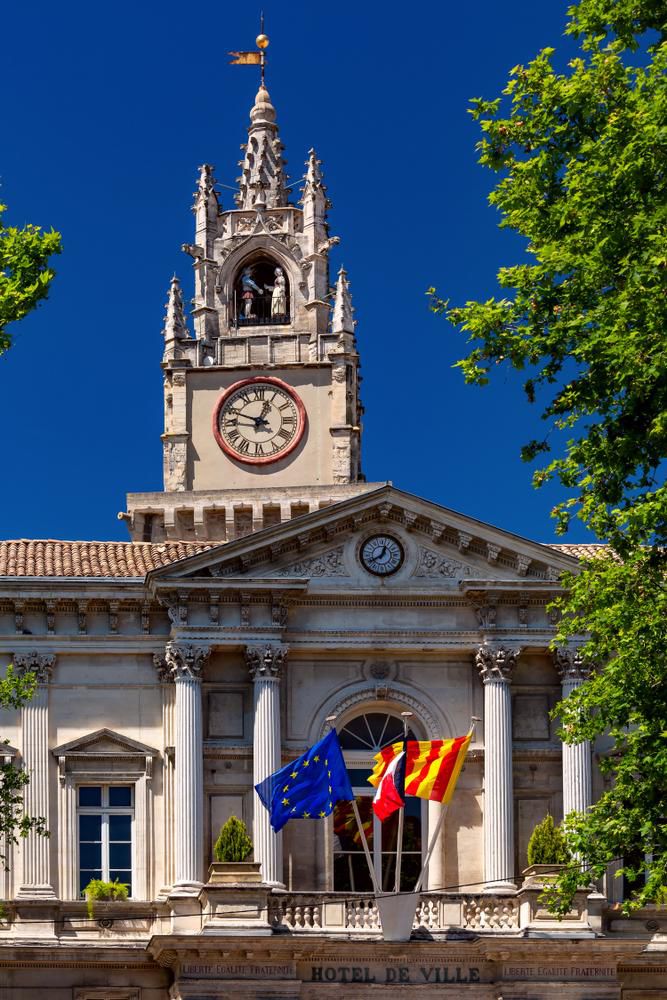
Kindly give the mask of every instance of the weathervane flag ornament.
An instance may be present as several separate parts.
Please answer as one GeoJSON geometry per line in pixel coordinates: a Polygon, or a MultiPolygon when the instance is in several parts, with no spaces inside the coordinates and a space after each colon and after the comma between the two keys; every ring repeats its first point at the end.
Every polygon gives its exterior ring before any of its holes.
{"type": "Polygon", "coordinates": [[[230,51],[228,54],[233,57],[230,61],[230,65],[259,65],[261,68],[261,83],[264,87],[265,79],[265,74],[266,58],[265,51],[269,44],[269,38],[264,32],[264,16],[262,12],[260,19],[260,33],[256,38],[257,51],[230,51]]]}
{"type": "Polygon", "coordinates": [[[258,796],[270,814],[271,827],[277,832],[291,819],[309,818],[314,819],[323,818],[330,814],[338,800],[352,801],[354,796],[336,731],[332,729],[326,736],[297,759],[274,773],[255,786],[258,796]]]}

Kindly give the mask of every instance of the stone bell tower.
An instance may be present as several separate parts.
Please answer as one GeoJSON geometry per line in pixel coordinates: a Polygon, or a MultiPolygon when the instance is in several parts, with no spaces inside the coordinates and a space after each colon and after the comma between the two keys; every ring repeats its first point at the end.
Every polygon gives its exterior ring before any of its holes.
{"type": "Polygon", "coordinates": [[[298,200],[291,201],[274,107],[263,83],[252,107],[234,208],[222,208],[211,166],[201,167],[194,205],[195,242],[184,246],[194,266],[193,333],[188,327],[179,279],[171,278],[164,328],[164,375],[163,494],[129,494],[126,517],[134,540],[157,540],[164,538],[227,540],[370,488],[363,480],[360,463],[361,419],[359,360],[347,273],[341,267],[334,288],[330,287],[329,252],[339,239],[328,235],[327,201],[320,162],[311,148],[298,200]]]}

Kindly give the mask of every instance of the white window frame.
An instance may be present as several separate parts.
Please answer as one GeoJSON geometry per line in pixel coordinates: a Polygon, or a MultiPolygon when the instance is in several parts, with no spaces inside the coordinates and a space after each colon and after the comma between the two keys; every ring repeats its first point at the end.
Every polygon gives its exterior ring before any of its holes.
{"type": "MultiPolygon", "coordinates": [[[[373,769],[375,762],[372,750],[357,749],[343,749],[343,754],[347,769],[373,769]]],[[[380,884],[382,876],[382,852],[381,847],[382,823],[373,813],[373,843],[371,851],[375,873],[380,884]]],[[[376,714],[385,714],[402,722],[398,709],[389,709],[382,707],[368,705],[366,706],[355,706],[355,710],[337,727],[340,733],[346,724],[361,716],[376,714]]],[[[422,865],[426,855],[429,833],[429,818],[428,801],[421,799],[420,803],[421,841],[421,847],[422,865]]],[[[370,784],[359,786],[352,784],[354,795],[375,796],[376,789],[370,784]]],[[[331,886],[333,890],[333,861],[335,854],[333,835],[333,819],[330,824],[331,840],[329,851],[331,870],[331,886]]],[[[415,720],[410,720],[411,729],[415,720]]],[[[425,738],[415,734],[417,739],[425,738]]],[[[417,720],[417,729],[421,727],[417,720]]]]}
{"type": "Polygon", "coordinates": [[[78,787],[84,785],[93,786],[130,785],[134,787],[132,899],[147,900],[153,897],[155,857],[152,777],[154,759],[160,755],[157,750],[108,729],[102,729],[56,748],[52,752],[58,763],[59,784],[58,793],[58,846],[60,899],[79,900],[78,787]]]}
{"type": "Polygon", "coordinates": [[[130,879],[132,891],[129,898],[135,899],[135,852],[136,836],[135,813],[136,787],[133,782],[114,782],[106,784],[102,784],[95,782],[81,782],[77,787],[77,881],[80,885],[80,874],[81,870],[80,853],[81,842],[79,817],[85,815],[101,816],[101,879],[110,882],[109,834],[109,816],[114,815],[131,815],[130,834],[130,879]],[[131,794],[131,806],[112,806],[108,805],[109,791],[112,787],[130,788],[131,794]],[[79,802],[79,795],[81,788],[101,788],[101,806],[81,806],[79,802]]]}

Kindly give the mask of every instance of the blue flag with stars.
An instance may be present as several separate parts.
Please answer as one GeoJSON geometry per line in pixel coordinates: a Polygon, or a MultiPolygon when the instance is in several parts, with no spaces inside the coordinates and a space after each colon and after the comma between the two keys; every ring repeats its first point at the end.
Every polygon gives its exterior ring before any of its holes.
{"type": "Polygon", "coordinates": [[[290,819],[305,818],[323,818],[331,813],[335,804],[340,800],[351,801],[354,797],[336,730],[332,730],[320,741],[309,749],[295,761],[285,766],[255,786],[261,801],[270,813],[271,826],[277,833],[290,819]]]}

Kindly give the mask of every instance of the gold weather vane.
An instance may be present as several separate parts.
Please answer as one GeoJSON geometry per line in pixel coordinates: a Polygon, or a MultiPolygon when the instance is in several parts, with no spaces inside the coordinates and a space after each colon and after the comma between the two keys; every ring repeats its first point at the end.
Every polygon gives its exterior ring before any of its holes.
{"type": "Polygon", "coordinates": [[[231,65],[259,65],[261,72],[261,85],[264,86],[265,82],[265,73],[266,59],[265,50],[269,44],[269,38],[264,32],[264,16],[262,11],[260,18],[260,33],[256,38],[256,44],[259,51],[234,51],[227,53],[235,58],[229,61],[231,65]]]}

